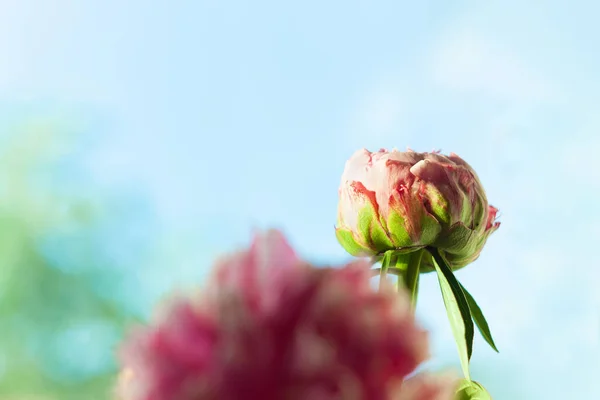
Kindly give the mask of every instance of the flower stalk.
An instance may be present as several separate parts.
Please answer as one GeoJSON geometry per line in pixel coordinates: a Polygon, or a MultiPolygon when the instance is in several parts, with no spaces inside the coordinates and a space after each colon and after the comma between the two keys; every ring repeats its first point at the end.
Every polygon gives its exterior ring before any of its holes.
{"type": "Polygon", "coordinates": [[[414,310],[416,306],[419,284],[419,280],[420,266],[424,250],[414,252],[405,254],[398,254],[396,258],[395,267],[399,274],[397,285],[399,291],[404,290],[408,291],[411,306],[414,310]]]}

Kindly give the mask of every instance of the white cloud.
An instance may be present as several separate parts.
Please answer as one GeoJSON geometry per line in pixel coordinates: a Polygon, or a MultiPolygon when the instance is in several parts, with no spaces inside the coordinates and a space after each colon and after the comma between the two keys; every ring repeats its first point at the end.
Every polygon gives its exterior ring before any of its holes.
{"type": "Polygon", "coordinates": [[[529,67],[512,51],[472,30],[461,28],[456,28],[444,36],[434,49],[432,63],[432,74],[435,82],[448,88],[468,92],[473,92],[511,100],[538,101],[546,101],[554,99],[556,95],[554,88],[541,78],[539,73],[529,67]]]}

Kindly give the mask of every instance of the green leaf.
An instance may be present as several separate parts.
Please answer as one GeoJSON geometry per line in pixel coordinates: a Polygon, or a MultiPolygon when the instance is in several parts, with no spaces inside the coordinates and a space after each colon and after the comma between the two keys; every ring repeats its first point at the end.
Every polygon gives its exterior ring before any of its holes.
{"type": "Polygon", "coordinates": [[[454,400],[492,400],[491,396],[482,385],[476,382],[467,379],[463,379],[460,384],[455,395],[454,400]]]}
{"type": "Polygon", "coordinates": [[[469,362],[472,352],[472,348],[474,332],[474,328],[468,304],[460,285],[453,274],[450,268],[441,256],[436,248],[428,248],[435,261],[435,265],[442,294],[447,313],[457,345],[462,368],[465,378],[470,379],[469,366],[469,362]]]}
{"type": "Polygon", "coordinates": [[[493,339],[487,322],[484,316],[482,311],[474,299],[471,295],[462,284],[459,283],[464,293],[473,319],[479,331],[487,343],[497,352],[499,352],[495,344],[493,339]]]}

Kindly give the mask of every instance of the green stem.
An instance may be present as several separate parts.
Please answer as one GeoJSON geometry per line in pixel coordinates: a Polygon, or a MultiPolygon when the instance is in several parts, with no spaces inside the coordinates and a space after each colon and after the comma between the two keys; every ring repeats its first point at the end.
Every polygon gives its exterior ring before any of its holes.
{"type": "Polygon", "coordinates": [[[387,279],[387,272],[389,267],[391,263],[391,256],[390,252],[386,252],[383,257],[381,261],[381,267],[379,271],[380,280],[379,281],[379,290],[381,291],[383,288],[384,283],[387,279]]]}
{"type": "MultiPolygon", "coordinates": [[[[386,272],[386,273],[390,275],[401,276],[402,274],[402,272],[394,268],[390,269],[388,268],[386,272]]],[[[380,275],[381,269],[382,268],[374,268],[370,270],[373,272],[373,277],[378,276],[380,275]]]]}
{"type": "Polygon", "coordinates": [[[399,273],[398,284],[398,290],[408,290],[412,308],[415,309],[418,295],[420,265],[423,254],[423,250],[420,250],[405,254],[396,254],[395,270],[399,273]]]}

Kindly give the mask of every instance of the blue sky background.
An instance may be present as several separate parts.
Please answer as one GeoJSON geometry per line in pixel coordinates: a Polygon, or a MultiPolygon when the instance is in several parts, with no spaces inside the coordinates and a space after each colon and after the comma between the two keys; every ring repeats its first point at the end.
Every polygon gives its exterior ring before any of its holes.
{"type": "MultiPolygon", "coordinates": [[[[21,115],[48,113],[93,133],[66,160],[59,187],[73,186],[90,194],[111,189],[116,197],[136,198],[117,212],[141,216],[115,241],[108,225],[100,239],[110,243],[111,259],[129,278],[106,291],[144,312],[165,293],[201,280],[216,255],[247,243],[254,228],[280,226],[304,256],[319,263],[339,263],[349,259],[334,237],[338,184],[346,159],[358,148],[398,147],[458,153],[478,171],[491,203],[501,210],[502,227],[491,237],[480,259],[458,274],[485,311],[501,353],[492,353],[480,339],[475,344],[472,373],[500,400],[586,398],[598,396],[600,368],[600,269],[594,256],[600,234],[600,162],[599,153],[600,59],[598,52],[600,6],[590,2],[491,2],[309,1],[52,1],[4,0],[0,14],[0,92],[4,123],[21,115]],[[140,263],[127,262],[147,245],[153,253],[140,263]],[[75,160],[85,167],[69,168],[69,160],[75,160]]],[[[432,368],[458,367],[458,360],[434,276],[424,278],[418,313],[424,324],[432,329],[433,351],[432,368]]]]}

